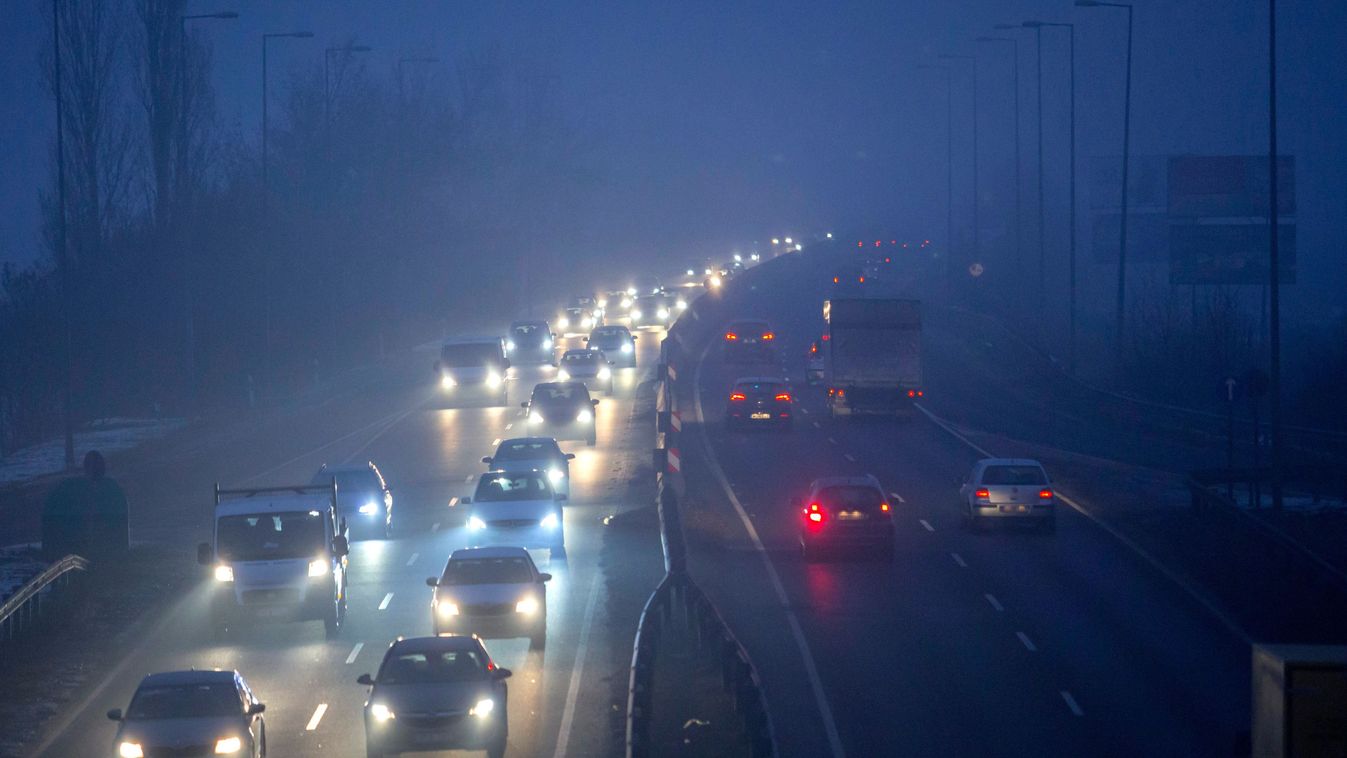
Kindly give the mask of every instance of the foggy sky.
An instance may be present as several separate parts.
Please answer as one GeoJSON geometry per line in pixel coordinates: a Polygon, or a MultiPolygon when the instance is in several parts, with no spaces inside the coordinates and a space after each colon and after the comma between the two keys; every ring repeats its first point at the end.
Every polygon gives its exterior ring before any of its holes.
{"type": "MultiPolygon", "coordinates": [[[[299,67],[321,66],[323,48],[354,39],[375,49],[363,59],[373,75],[389,77],[397,56],[434,55],[445,61],[430,69],[432,85],[449,94],[458,55],[492,48],[553,79],[569,116],[596,140],[607,199],[586,223],[594,232],[585,240],[559,241],[597,256],[629,250],[681,256],[709,254],[773,234],[847,228],[880,228],[909,238],[945,236],[944,83],[935,72],[914,69],[942,52],[980,54],[982,226],[1003,224],[1013,201],[1009,48],[971,42],[979,34],[1010,34],[1020,38],[1022,126],[1026,225],[1036,216],[1033,31],[992,32],[992,24],[1033,18],[1077,22],[1079,150],[1082,171],[1088,157],[1119,152],[1124,13],[1071,7],[1070,1],[941,0],[763,3],[455,3],[426,0],[343,0],[339,2],[195,0],[192,11],[238,10],[241,19],[201,25],[212,43],[221,127],[255,140],[258,129],[261,32],[306,29],[316,33],[314,40],[283,40],[273,46],[273,96],[299,67]]],[[[1243,0],[1138,0],[1136,13],[1133,154],[1266,152],[1266,3],[1243,0]]],[[[1288,295],[1289,305],[1312,300],[1341,311],[1347,207],[1347,73],[1338,50],[1347,32],[1347,4],[1329,0],[1284,0],[1280,18],[1281,150],[1297,157],[1300,282],[1288,295]]],[[[0,175],[0,261],[30,261],[37,256],[37,189],[45,180],[52,127],[51,104],[40,84],[36,57],[49,32],[50,6],[43,0],[8,3],[0,55],[0,146],[6,164],[0,175]]],[[[1044,29],[1044,155],[1049,245],[1055,260],[1066,247],[1066,33],[1044,29]]],[[[955,221],[966,225],[969,211],[969,75],[955,75],[955,221]]]]}

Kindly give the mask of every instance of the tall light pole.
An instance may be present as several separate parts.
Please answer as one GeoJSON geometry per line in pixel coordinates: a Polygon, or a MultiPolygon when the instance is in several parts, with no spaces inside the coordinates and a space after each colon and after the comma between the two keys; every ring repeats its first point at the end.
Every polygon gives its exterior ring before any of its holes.
{"type": "MultiPolygon", "coordinates": [[[[1019,65],[1018,40],[1010,37],[999,37],[983,36],[976,39],[977,43],[1006,42],[1012,44],[1013,56],[1014,121],[1015,157],[1015,255],[1017,284],[1023,284],[1022,215],[1021,165],[1020,97],[1018,70],[1019,65]]],[[[996,29],[1017,28],[1004,24],[997,24],[996,29]]]]}
{"type": "Polygon", "coordinates": [[[272,254],[267,243],[270,239],[270,217],[269,198],[270,194],[268,152],[268,46],[269,40],[283,38],[312,38],[314,33],[307,31],[296,31],[281,33],[263,33],[262,38],[262,111],[261,157],[262,179],[262,219],[264,243],[264,279],[262,286],[264,297],[264,348],[266,368],[270,369],[273,333],[272,328],[272,311],[271,280],[272,254]]]}
{"type": "Polygon", "coordinates": [[[197,372],[195,360],[194,292],[188,242],[189,215],[192,210],[192,201],[188,179],[188,165],[190,150],[188,120],[187,22],[199,20],[237,20],[239,13],[231,11],[216,12],[180,16],[179,72],[178,149],[176,173],[178,181],[179,220],[177,225],[182,271],[182,296],[184,311],[185,338],[184,351],[184,370],[189,398],[188,404],[195,410],[197,390],[197,372]]]}
{"type": "Polygon", "coordinates": [[[1074,24],[1061,22],[1026,21],[1024,25],[1031,28],[1054,27],[1068,28],[1069,32],[1070,46],[1069,60],[1070,78],[1070,134],[1069,138],[1070,150],[1069,164],[1070,168],[1070,236],[1069,269],[1069,322],[1068,345],[1068,369],[1070,374],[1075,374],[1076,358],[1077,277],[1077,204],[1076,149],[1076,108],[1074,40],[1074,24]]]}
{"type": "MultiPolygon", "coordinates": [[[[916,67],[920,69],[944,71],[946,83],[947,127],[946,131],[947,165],[947,242],[945,256],[944,273],[946,296],[949,297],[952,284],[953,217],[952,192],[952,73],[948,66],[922,64],[916,67]]],[[[773,245],[778,241],[773,239],[773,245]]]]}
{"type": "Polygon", "coordinates": [[[340,53],[346,55],[369,52],[373,49],[369,46],[348,44],[344,46],[326,48],[324,52],[324,119],[325,139],[330,142],[331,118],[331,102],[333,95],[330,82],[330,61],[333,53],[340,53]]]}
{"type": "Polygon", "coordinates": [[[1268,42],[1269,90],[1269,255],[1270,262],[1269,297],[1270,322],[1269,351],[1270,434],[1273,508],[1279,509],[1283,507],[1282,473],[1280,301],[1279,294],[1279,212],[1276,77],[1276,0],[1269,0],[1268,42]]]}
{"type": "Polygon", "coordinates": [[[58,205],[57,209],[56,254],[60,290],[63,355],[62,406],[65,468],[73,469],[75,462],[73,430],[72,383],[73,344],[70,300],[71,296],[71,274],[68,256],[66,230],[66,202],[64,153],[62,64],[60,22],[60,0],[52,0],[54,57],[53,64],[54,89],[56,112],[58,205]]]}
{"type": "Polygon", "coordinates": [[[974,262],[981,262],[980,239],[979,194],[978,145],[978,73],[977,58],[972,55],[940,54],[938,58],[948,60],[961,60],[969,62],[972,74],[972,178],[973,200],[972,210],[973,222],[973,256],[974,262]]]}
{"type": "Polygon", "coordinates": [[[1121,382],[1125,347],[1125,286],[1128,210],[1128,179],[1130,136],[1130,102],[1132,67],[1133,8],[1131,4],[1093,0],[1075,0],[1075,6],[1088,8],[1099,7],[1122,8],[1127,11],[1127,39],[1123,133],[1122,176],[1120,218],[1120,239],[1117,296],[1115,320],[1115,378],[1121,382]]]}

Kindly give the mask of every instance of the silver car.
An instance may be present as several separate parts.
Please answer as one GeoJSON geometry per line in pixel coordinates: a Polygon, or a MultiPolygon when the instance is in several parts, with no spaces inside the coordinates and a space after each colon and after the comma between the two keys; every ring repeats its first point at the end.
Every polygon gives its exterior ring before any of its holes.
{"type": "Polygon", "coordinates": [[[266,755],[265,725],[262,714],[265,709],[237,671],[190,670],[150,674],[142,680],[125,712],[117,708],[106,713],[108,718],[119,723],[112,754],[121,758],[151,758],[156,755],[223,755],[253,758],[266,755]]]}
{"type": "Polygon", "coordinates": [[[1038,461],[1027,459],[989,458],[978,461],[960,491],[962,515],[967,526],[974,529],[994,520],[1029,522],[1049,532],[1056,529],[1056,497],[1046,471],[1038,461]]]}

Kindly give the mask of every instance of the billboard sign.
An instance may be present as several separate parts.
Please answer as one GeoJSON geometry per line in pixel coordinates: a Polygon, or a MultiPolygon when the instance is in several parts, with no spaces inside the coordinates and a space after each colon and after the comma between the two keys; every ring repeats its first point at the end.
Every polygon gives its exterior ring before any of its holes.
{"type": "MultiPolygon", "coordinates": [[[[1267,156],[1175,156],[1168,160],[1168,214],[1175,218],[1266,218],[1269,214],[1269,162],[1267,156]]],[[[1294,173],[1294,157],[1278,158],[1278,211],[1280,216],[1294,216],[1296,206],[1294,173]]]]}
{"type": "MultiPolygon", "coordinates": [[[[1266,285],[1270,281],[1269,228],[1266,223],[1214,224],[1175,224],[1170,226],[1170,283],[1177,285],[1266,285]]],[[[1279,224],[1279,284],[1292,284],[1295,280],[1295,224],[1279,224]]]]}

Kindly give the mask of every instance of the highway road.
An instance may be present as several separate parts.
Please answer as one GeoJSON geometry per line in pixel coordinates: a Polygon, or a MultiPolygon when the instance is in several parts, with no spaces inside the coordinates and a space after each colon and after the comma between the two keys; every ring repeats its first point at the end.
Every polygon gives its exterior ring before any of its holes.
{"type": "MultiPolygon", "coordinates": [[[[122,660],[74,708],[53,718],[54,729],[38,754],[53,757],[108,755],[115,729],[103,713],[124,707],[143,673],[192,667],[237,668],[266,704],[267,739],[271,756],[364,756],[364,730],[361,713],[366,690],[354,681],[359,674],[375,671],[385,648],[395,637],[430,634],[428,575],[438,575],[450,551],[464,545],[462,516],[449,502],[468,493],[498,439],[523,435],[520,404],[536,382],[548,379],[551,369],[519,367],[509,389],[509,407],[443,409],[435,402],[428,357],[415,373],[397,375],[288,419],[259,425],[249,433],[192,448],[125,476],[138,508],[133,524],[133,539],[178,540],[189,553],[210,526],[210,478],[218,477],[224,486],[306,483],[320,464],[375,460],[395,490],[394,536],[389,541],[364,540],[352,542],[348,621],[338,640],[326,641],[320,622],[262,626],[216,643],[207,627],[204,586],[165,605],[122,660]],[[185,492],[167,482],[205,488],[185,492]]],[[[562,449],[574,453],[571,496],[565,509],[568,560],[553,561],[546,550],[534,552],[540,569],[555,575],[548,587],[548,644],[544,650],[529,651],[527,639],[487,640],[487,647],[497,662],[515,672],[508,685],[511,755],[590,755],[612,753],[621,742],[618,701],[625,694],[626,666],[640,604],[663,573],[657,531],[610,527],[610,518],[651,504],[629,486],[642,465],[648,468],[652,414],[638,413],[638,385],[658,356],[658,339],[644,336],[637,344],[639,368],[619,370],[613,397],[602,396],[597,410],[598,446],[562,442],[562,449]]]]}
{"type": "MultiPolygon", "coordinates": [[[[692,574],[720,607],[761,671],[783,755],[1150,756],[1230,755],[1240,732],[1249,728],[1249,645],[1113,537],[1076,511],[1063,507],[1056,535],[1004,530],[973,534],[961,528],[955,492],[979,454],[927,418],[831,421],[819,389],[803,386],[803,352],[820,327],[821,279],[808,264],[797,262],[760,278],[729,302],[728,317],[767,317],[779,336],[783,366],[725,366],[716,342],[697,359],[695,390],[704,422],[685,444],[692,574]],[[870,560],[802,562],[796,545],[798,514],[790,503],[818,475],[873,473],[883,482],[895,508],[898,556],[892,565],[870,560]],[[799,400],[793,432],[727,432],[720,421],[732,379],[762,372],[791,375],[799,400]]],[[[942,409],[995,406],[988,389],[967,381],[951,396],[928,384],[942,409]]],[[[934,367],[927,374],[951,373],[956,367],[934,367]]]]}

